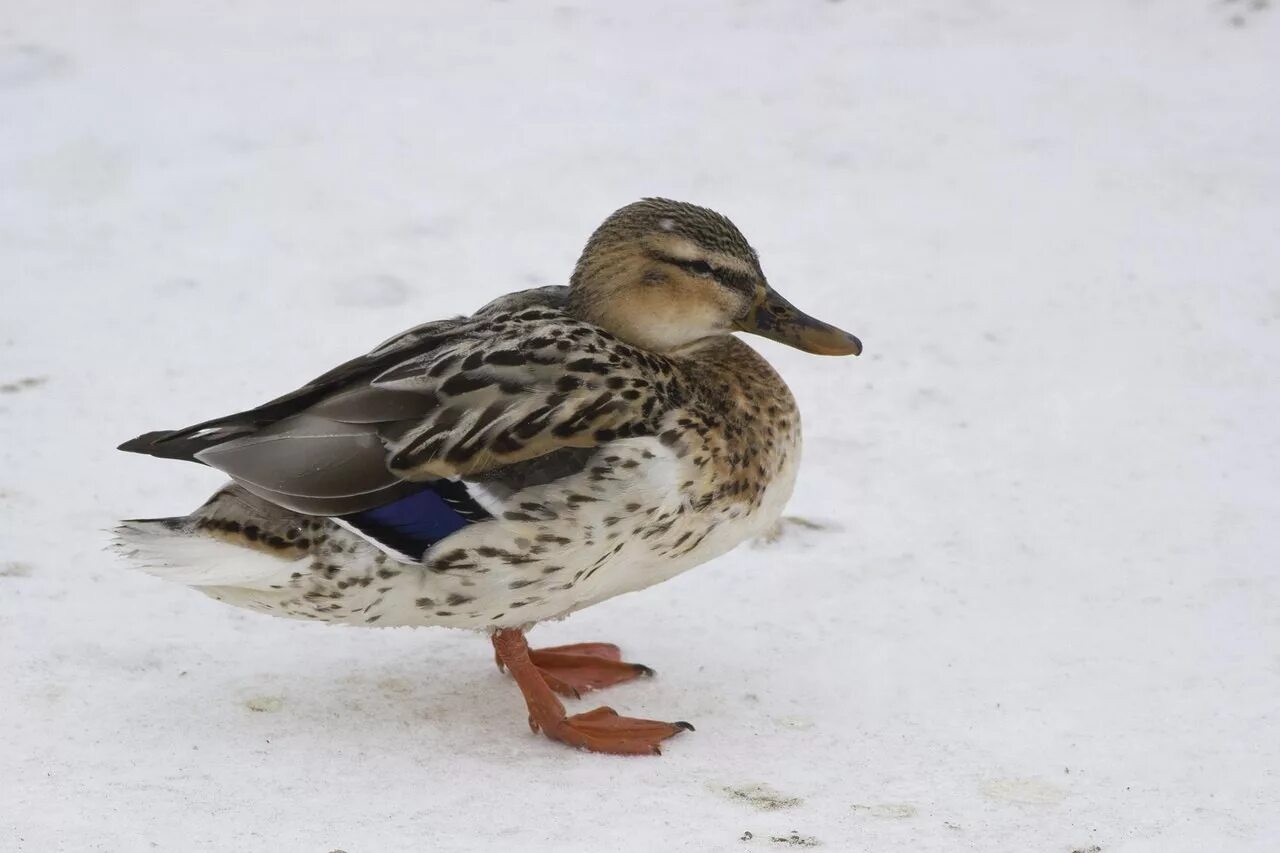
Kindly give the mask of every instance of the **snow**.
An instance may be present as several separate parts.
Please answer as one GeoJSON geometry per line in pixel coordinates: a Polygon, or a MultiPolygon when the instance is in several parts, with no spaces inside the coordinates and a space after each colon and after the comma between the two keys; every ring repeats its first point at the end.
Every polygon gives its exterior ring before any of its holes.
{"type": "Polygon", "coordinates": [[[1280,849],[1280,532],[1280,233],[1279,14],[1265,1],[560,3],[53,3],[7,0],[0,32],[0,849],[24,851],[775,851],[816,844],[833,851],[1267,851],[1280,849]],[[863,337],[862,359],[821,359],[754,340],[790,381],[804,411],[807,447],[788,524],[777,535],[668,582],[534,631],[537,643],[611,639],[660,675],[599,697],[626,713],[694,722],[659,758],[626,760],[573,752],[528,733],[519,692],[495,670],[484,638],[463,632],[335,629],[242,613],[125,567],[103,548],[115,519],[172,514],[198,505],[221,481],[211,470],[116,453],[113,445],[146,429],[177,426],[265,400],[414,323],[469,310],[508,290],[565,280],[585,236],[614,207],[650,194],[697,201],[731,215],[755,244],[774,285],[794,303],[863,337]]]}

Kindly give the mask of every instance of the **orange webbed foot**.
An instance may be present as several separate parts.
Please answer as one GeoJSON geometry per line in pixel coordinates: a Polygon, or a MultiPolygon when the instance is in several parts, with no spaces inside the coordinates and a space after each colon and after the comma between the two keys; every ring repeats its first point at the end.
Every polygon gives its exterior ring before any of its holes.
{"type": "Polygon", "coordinates": [[[565,718],[544,731],[551,738],[588,751],[621,755],[661,755],[661,742],[684,731],[693,731],[694,727],[687,722],[679,721],[673,723],[619,716],[614,709],[606,706],[565,718]]]}
{"type": "MultiPolygon", "coordinates": [[[[588,642],[529,650],[529,658],[552,690],[563,696],[579,699],[583,693],[612,686],[643,677],[654,676],[654,670],[642,664],[621,661],[621,651],[615,644],[588,642]]],[[[500,656],[495,653],[495,660],[500,670],[505,669],[500,656]]]]}
{"type": "Polygon", "coordinates": [[[606,643],[582,643],[530,650],[530,659],[540,672],[550,688],[561,695],[579,698],[581,693],[612,686],[643,677],[651,677],[655,671],[644,665],[622,661],[619,647],[606,643]]]}
{"type": "Polygon", "coordinates": [[[524,695],[529,712],[529,725],[534,732],[540,731],[550,738],[578,748],[601,753],[624,755],[655,755],[661,753],[660,742],[684,731],[693,731],[693,725],[682,721],[672,723],[619,716],[612,708],[604,707],[568,717],[553,691],[577,697],[579,691],[595,689],[653,674],[648,667],[622,662],[616,646],[600,643],[584,643],[530,651],[519,629],[504,629],[495,632],[492,639],[499,668],[509,670],[524,695]]]}

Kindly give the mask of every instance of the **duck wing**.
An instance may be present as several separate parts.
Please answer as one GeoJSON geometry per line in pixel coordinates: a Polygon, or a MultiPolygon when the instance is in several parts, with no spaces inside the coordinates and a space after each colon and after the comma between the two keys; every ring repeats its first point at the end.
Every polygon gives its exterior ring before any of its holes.
{"type": "Polygon", "coordinates": [[[343,515],[381,507],[420,490],[424,481],[477,478],[515,489],[520,482],[537,482],[582,469],[595,447],[618,438],[652,434],[677,393],[669,361],[626,345],[596,326],[574,318],[565,311],[566,288],[541,288],[500,298],[469,317],[417,326],[285,395],[253,409],[176,430],[147,433],[121,445],[121,450],[195,461],[223,471],[251,491],[286,508],[311,515],[343,515]]]}

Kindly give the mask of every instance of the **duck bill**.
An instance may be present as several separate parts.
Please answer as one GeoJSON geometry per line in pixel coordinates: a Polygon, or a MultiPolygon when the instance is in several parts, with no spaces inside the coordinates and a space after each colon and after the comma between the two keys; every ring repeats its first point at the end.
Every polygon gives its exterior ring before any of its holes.
{"type": "Polygon", "coordinates": [[[760,289],[755,302],[745,317],[735,325],[738,330],[762,336],[813,354],[837,356],[861,354],[862,345],[858,338],[838,328],[808,315],[796,308],[771,288],[766,286],[760,289]]]}

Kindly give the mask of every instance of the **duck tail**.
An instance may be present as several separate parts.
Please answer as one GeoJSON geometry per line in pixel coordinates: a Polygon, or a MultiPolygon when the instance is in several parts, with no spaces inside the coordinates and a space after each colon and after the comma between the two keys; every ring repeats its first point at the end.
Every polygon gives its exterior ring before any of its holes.
{"type": "Polygon", "coordinates": [[[253,587],[265,582],[278,582],[279,576],[288,574],[288,565],[278,557],[241,547],[201,533],[191,516],[150,519],[123,520],[112,532],[112,549],[136,568],[154,576],[196,587],[229,586],[253,587]]]}
{"type": "Polygon", "coordinates": [[[211,425],[200,425],[177,430],[163,430],[147,432],[119,445],[117,449],[156,457],[199,462],[195,455],[204,450],[251,431],[254,427],[236,424],[223,426],[211,425]]]}

